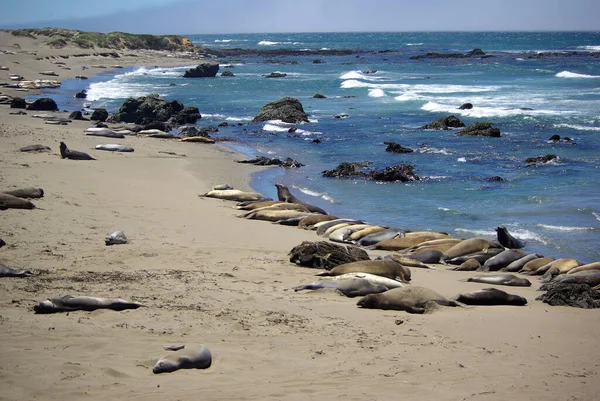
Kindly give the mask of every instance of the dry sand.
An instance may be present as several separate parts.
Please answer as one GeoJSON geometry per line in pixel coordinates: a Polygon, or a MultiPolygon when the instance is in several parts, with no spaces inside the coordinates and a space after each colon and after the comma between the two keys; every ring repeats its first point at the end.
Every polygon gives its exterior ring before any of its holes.
{"type": "MultiPolygon", "coordinates": [[[[594,400],[600,392],[598,343],[600,323],[599,311],[549,306],[536,300],[537,277],[532,288],[504,288],[529,300],[528,306],[449,308],[425,315],[358,309],[354,300],[326,291],[293,292],[289,288],[314,280],[315,270],[297,267],[288,261],[287,252],[304,240],[320,240],[313,232],[237,218],[231,202],[197,197],[216,184],[226,183],[249,191],[249,175],[261,168],[231,162],[240,156],[218,146],[133,137],[119,140],[85,136],[83,132],[90,122],[74,122],[66,126],[46,125],[31,115],[9,115],[9,105],[0,105],[0,190],[29,186],[42,187],[47,195],[34,202],[40,209],[0,211],[0,236],[8,245],[0,249],[0,264],[30,269],[37,275],[27,278],[0,278],[0,400],[198,400],[270,399],[417,400],[594,400]],[[66,294],[117,297],[144,303],[147,307],[119,312],[107,310],[39,315],[33,313],[32,305],[47,298],[66,294]],[[156,360],[165,355],[164,344],[207,344],[214,356],[213,366],[207,370],[184,370],[156,376],[151,371],[156,360]],[[58,142],[65,141],[71,149],[89,152],[97,161],[62,160],[58,153],[58,142]],[[93,150],[99,143],[122,143],[136,148],[134,153],[122,154],[93,150]],[[106,234],[122,229],[132,242],[107,248],[103,241],[106,234]],[[51,153],[30,154],[18,152],[21,146],[38,143],[52,147],[51,153]]],[[[479,289],[487,285],[459,281],[472,273],[413,269],[413,284],[429,287],[447,296],[479,289]]],[[[26,53],[0,56],[0,64],[30,79],[29,72],[50,69],[26,53]]],[[[138,65],[165,65],[166,58],[145,56],[138,65]]],[[[68,58],[74,63],[58,79],[67,78],[85,60],[68,58]]],[[[39,53],[51,52],[30,41],[25,44],[39,53]]],[[[173,64],[186,65],[187,59],[169,60],[173,64]]]]}

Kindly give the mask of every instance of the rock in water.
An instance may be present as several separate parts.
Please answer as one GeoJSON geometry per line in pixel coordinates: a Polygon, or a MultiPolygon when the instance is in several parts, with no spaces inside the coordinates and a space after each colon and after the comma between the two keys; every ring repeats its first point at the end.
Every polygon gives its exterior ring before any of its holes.
{"type": "Polygon", "coordinates": [[[199,64],[195,67],[185,71],[183,78],[195,78],[214,77],[217,75],[219,68],[219,64],[212,62],[206,62],[199,64]]]}
{"type": "Polygon", "coordinates": [[[272,120],[280,120],[287,123],[292,123],[309,122],[308,116],[304,111],[303,107],[299,100],[290,97],[286,97],[267,104],[261,108],[257,115],[250,123],[254,123],[272,120]]]}

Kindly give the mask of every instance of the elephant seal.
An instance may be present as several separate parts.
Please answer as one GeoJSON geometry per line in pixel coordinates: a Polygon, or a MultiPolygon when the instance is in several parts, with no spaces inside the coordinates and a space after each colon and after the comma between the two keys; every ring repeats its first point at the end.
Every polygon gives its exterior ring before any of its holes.
{"type": "Polygon", "coordinates": [[[389,228],[389,227],[380,226],[376,225],[368,225],[368,226],[362,229],[355,231],[351,234],[349,239],[352,241],[357,241],[366,236],[369,235],[383,231],[389,228]]]}
{"type": "Polygon", "coordinates": [[[385,260],[392,260],[403,265],[403,266],[419,268],[427,269],[436,270],[436,268],[428,265],[415,259],[397,253],[395,254],[391,254],[377,257],[376,260],[382,259],[385,260]]]}
{"type": "Polygon", "coordinates": [[[441,251],[433,249],[427,249],[423,251],[416,253],[411,253],[405,256],[423,263],[432,263],[439,264],[441,259],[445,255],[441,251]]]}
{"type": "Polygon", "coordinates": [[[330,241],[342,243],[347,243],[351,244],[353,242],[349,241],[350,234],[352,234],[352,230],[348,227],[343,227],[333,231],[330,235],[329,233],[328,238],[330,241]]]}
{"type": "Polygon", "coordinates": [[[518,249],[507,249],[488,259],[484,263],[482,267],[477,270],[480,271],[496,271],[507,266],[514,261],[526,256],[524,252],[518,249]]]}
{"type": "Polygon", "coordinates": [[[314,212],[320,213],[326,215],[328,215],[326,211],[316,206],[308,204],[300,200],[293,195],[291,193],[288,188],[284,185],[280,184],[276,184],[278,199],[285,202],[292,203],[296,203],[304,205],[309,211],[314,212]]]}
{"type": "Polygon", "coordinates": [[[571,275],[573,274],[577,274],[581,272],[587,272],[600,271],[600,262],[595,262],[593,263],[581,265],[567,272],[567,274],[571,275]]]}
{"type": "Polygon", "coordinates": [[[343,280],[353,278],[359,278],[370,282],[376,284],[382,285],[390,289],[396,288],[405,286],[404,284],[396,279],[392,279],[368,273],[358,272],[352,273],[347,273],[337,276],[332,276],[328,277],[328,280],[343,280]]]}
{"type": "Polygon", "coordinates": [[[83,152],[70,150],[64,142],[60,142],[60,151],[61,157],[62,159],[81,160],[96,160],[88,154],[83,152]]]}
{"type": "Polygon", "coordinates": [[[397,279],[405,283],[411,281],[411,273],[410,269],[392,260],[364,260],[360,261],[343,264],[337,266],[328,271],[317,274],[319,276],[336,276],[348,273],[356,273],[354,272],[368,273],[392,279],[397,279]]]}
{"type": "Polygon", "coordinates": [[[183,348],[177,347],[172,348],[177,350],[165,357],[159,359],[153,368],[153,374],[170,373],[182,369],[206,369],[210,367],[212,363],[212,356],[210,351],[205,345],[200,345],[200,349],[196,346],[184,346],[183,348]]]}
{"type": "Polygon", "coordinates": [[[527,279],[518,277],[512,274],[494,274],[490,275],[483,275],[472,277],[462,280],[466,282],[474,282],[479,283],[500,285],[513,286],[520,286],[527,287],[531,286],[531,282],[527,279]]]}
{"type": "Polygon", "coordinates": [[[100,145],[96,145],[95,149],[100,150],[110,151],[117,152],[134,152],[133,148],[128,146],[116,144],[98,144],[100,145]]]}
{"type": "Polygon", "coordinates": [[[92,311],[99,309],[109,309],[117,311],[121,311],[127,309],[136,309],[144,305],[136,302],[132,302],[121,299],[100,298],[87,296],[78,296],[66,295],[61,297],[50,298],[44,301],[37,303],[34,307],[34,311],[39,314],[45,314],[63,312],[67,312],[79,310],[92,311]]]}
{"type": "Polygon", "coordinates": [[[502,252],[503,252],[503,248],[494,248],[483,251],[472,253],[446,260],[442,259],[442,262],[446,264],[457,264],[459,265],[470,259],[475,259],[482,265],[489,259],[497,255],[502,252]]]}
{"type": "Polygon", "coordinates": [[[359,224],[363,222],[352,219],[335,219],[337,220],[324,221],[314,225],[315,226],[317,235],[322,236],[323,236],[328,229],[335,226],[342,224],[359,224]]]}
{"type": "Polygon", "coordinates": [[[348,297],[364,296],[364,295],[380,293],[388,290],[389,288],[380,284],[375,284],[367,280],[359,278],[349,278],[341,280],[318,280],[312,283],[295,287],[294,291],[324,289],[331,288],[336,290],[348,297]]]}
{"type": "MultiPolygon", "coordinates": [[[[34,274],[31,271],[27,270],[18,270],[7,266],[1,265],[0,266],[0,277],[28,277],[34,274]]],[[[1,239],[0,242],[4,242],[1,239]]]]}
{"type": "Polygon", "coordinates": [[[30,145],[19,148],[20,152],[47,152],[51,151],[51,148],[47,146],[39,144],[33,144],[35,145],[30,145]]]}
{"type": "Polygon", "coordinates": [[[540,280],[542,282],[548,282],[552,279],[558,275],[567,273],[576,268],[583,265],[579,260],[572,258],[561,258],[547,264],[548,265],[543,266],[536,270],[536,274],[540,274],[543,269],[543,274],[540,280]]]}
{"type": "Polygon", "coordinates": [[[544,257],[540,258],[536,258],[526,263],[518,273],[531,275],[535,274],[535,271],[541,267],[544,266],[549,263],[554,261],[556,259],[549,257],[544,257]]]}
{"type": "Polygon", "coordinates": [[[309,216],[304,219],[298,224],[298,228],[301,229],[311,229],[312,226],[317,223],[322,222],[334,220],[338,219],[336,216],[319,214],[314,214],[316,215],[309,216]]]}
{"type": "Polygon", "coordinates": [[[593,287],[600,285],[600,271],[592,271],[590,272],[584,272],[577,274],[566,274],[560,275],[550,282],[543,285],[552,285],[556,283],[561,283],[574,284],[572,283],[581,284],[586,284],[593,287]]]}
{"type": "Polygon", "coordinates": [[[119,139],[123,139],[124,135],[121,133],[116,132],[107,128],[88,128],[85,133],[88,136],[94,136],[112,138],[119,139]],[[96,131],[89,131],[87,130],[92,130],[93,129],[96,131]]]}
{"type": "Polygon", "coordinates": [[[500,244],[481,238],[472,238],[461,241],[449,249],[445,252],[448,260],[461,256],[463,256],[479,252],[485,252],[490,249],[495,248],[503,248],[500,244]]]}
{"type": "Polygon", "coordinates": [[[253,211],[241,217],[248,219],[255,220],[260,220],[274,222],[287,219],[299,217],[306,217],[311,213],[302,211],[294,210],[282,210],[266,208],[267,209],[253,211]]]}
{"type": "Polygon", "coordinates": [[[405,234],[405,230],[400,229],[396,228],[389,228],[384,230],[364,236],[357,241],[356,244],[362,246],[371,246],[376,244],[382,241],[399,237],[403,237],[405,234]]]}
{"type": "Polygon", "coordinates": [[[417,246],[423,242],[437,238],[433,236],[425,234],[425,235],[406,237],[398,238],[398,237],[381,241],[375,244],[373,247],[378,250],[397,251],[401,251],[413,247],[417,246]]]}
{"type": "Polygon", "coordinates": [[[269,200],[271,201],[265,201],[247,202],[243,202],[237,205],[236,204],[236,209],[250,211],[258,209],[265,207],[268,207],[277,204],[284,203],[281,201],[269,200]]]}
{"type": "Polygon", "coordinates": [[[108,246],[112,245],[125,244],[128,242],[128,239],[123,231],[116,231],[112,233],[105,237],[105,244],[108,246]]]}
{"type": "Polygon", "coordinates": [[[478,259],[474,258],[469,258],[462,263],[458,266],[453,268],[448,269],[450,270],[457,271],[474,271],[480,268],[481,268],[481,264],[478,259]]]}
{"type": "Polygon", "coordinates": [[[33,199],[42,198],[44,195],[44,189],[40,188],[27,187],[27,188],[18,189],[6,191],[1,192],[7,194],[21,198],[28,199],[33,199]]]}
{"type": "Polygon", "coordinates": [[[199,136],[193,136],[191,137],[186,137],[181,139],[182,142],[203,143],[214,144],[215,140],[211,138],[199,136]]]}
{"type": "Polygon", "coordinates": [[[240,190],[229,189],[227,190],[212,190],[202,195],[198,195],[201,197],[206,197],[239,202],[248,201],[255,201],[264,200],[265,198],[262,194],[249,192],[245,192],[240,190]]]}
{"type": "Polygon", "coordinates": [[[0,239],[0,248],[1,248],[6,245],[6,242],[4,240],[0,239]]]}
{"type": "Polygon", "coordinates": [[[425,312],[427,303],[432,302],[446,306],[461,306],[458,302],[447,298],[430,289],[417,286],[403,287],[394,289],[378,294],[371,294],[364,297],[358,301],[357,306],[364,308],[390,310],[402,310],[411,313],[421,314],[425,312]]]}
{"type": "Polygon", "coordinates": [[[526,244],[524,240],[519,239],[512,236],[504,226],[500,226],[496,228],[498,242],[506,248],[513,249],[518,249],[523,248],[526,244]]]}
{"type": "Polygon", "coordinates": [[[500,271],[513,272],[517,272],[521,270],[525,264],[532,260],[539,258],[544,256],[537,254],[529,254],[511,263],[507,266],[505,267],[500,269],[500,271]]]}
{"type": "Polygon", "coordinates": [[[525,298],[518,295],[509,294],[501,290],[494,288],[487,288],[477,291],[458,295],[455,300],[461,303],[469,305],[487,305],[491,306],[496,305],[507,305],[522,306],[527,304],[527,300],[525,298]]]}
{"type": "Polygon", "coordinates": [[[33,209],[37,207],[34,204],[27,200],[11,195],[3,193],[0,193],[0,210],[15,209],[33,209]]]}

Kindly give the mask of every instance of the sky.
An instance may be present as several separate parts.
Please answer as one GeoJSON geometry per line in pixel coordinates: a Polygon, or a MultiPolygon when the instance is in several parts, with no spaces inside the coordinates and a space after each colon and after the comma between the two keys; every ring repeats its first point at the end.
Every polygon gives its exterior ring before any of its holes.
{"type": "Polygon", "coordinates": [[[57,27],[102,32],[118,31],[155,34],[187,34],[285,32],[401,31],[600,31],[600,0],[594,0],[106,0],[98,1],[64,0],[0,0],[2,11],[0,15],[0,28],[57,27]]]}

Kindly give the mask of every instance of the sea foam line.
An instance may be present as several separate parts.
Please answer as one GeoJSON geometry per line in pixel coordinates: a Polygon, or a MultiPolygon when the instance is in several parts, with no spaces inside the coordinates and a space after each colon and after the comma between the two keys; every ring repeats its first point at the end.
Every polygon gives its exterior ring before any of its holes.
{"type": "Polygon", "coordinates": [[[600,76],[594,75],[581,74],[568,71],[565,70],[556,74],[555,76],[561,78],[574,78],[587,79],[600,78],[600,76]]]}
{"type": "Polygon", "coordinates": [[[329,195],[326,193],[322,193],[303,187],[301,187],[293,186],[293,188],[298,190],[303,193],[314,197],[318,197],[327,201],[331,203],[335,203],[334,199],[329,195]]]}

